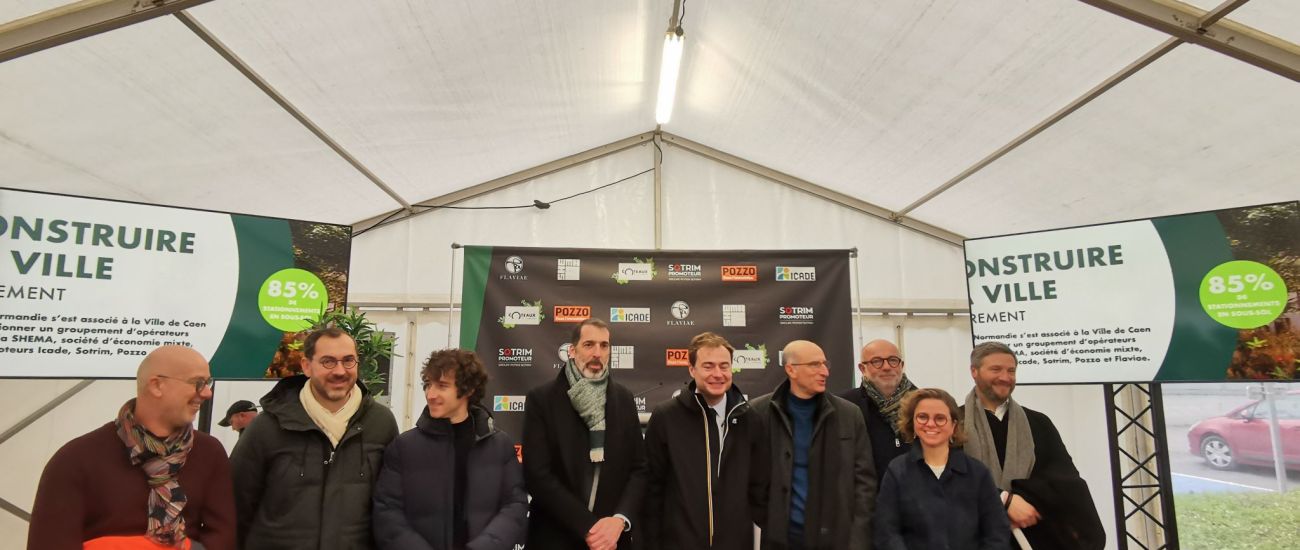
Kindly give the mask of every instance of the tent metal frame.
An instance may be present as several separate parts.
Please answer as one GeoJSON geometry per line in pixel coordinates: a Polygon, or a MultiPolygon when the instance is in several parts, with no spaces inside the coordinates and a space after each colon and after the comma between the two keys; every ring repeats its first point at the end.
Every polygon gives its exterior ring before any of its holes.
{"type": "Polygon", "coordinates": [[[1104,384],[1104,397],[1108,430],[1114,499],[1115,526],[1121,530],[1116,537],[1119,550],[1135,547],[1144,550],[1177,550],[1179,546],[1173,498],[1170,462],[1161,388],[1158,383],[1144,384],[1104,384]]]}
{"type": "MultiPolygon", "coordinates": [[[[95,379],[85,379],[72,386],[5,430],[0,436],[0,446],[4,443],[77,394],[93,383],[95,379]]],[[[0,497],[0,509],[5,511],[26,522],[30,522],[31,518],[30,512],[15,504],[0,497]]]]}
{"type": "Polygon", "coordinates": [[[77,40],[174,13],[206,3],[212,0],[81,0],[0,25],[0,63],[77,40]]]}

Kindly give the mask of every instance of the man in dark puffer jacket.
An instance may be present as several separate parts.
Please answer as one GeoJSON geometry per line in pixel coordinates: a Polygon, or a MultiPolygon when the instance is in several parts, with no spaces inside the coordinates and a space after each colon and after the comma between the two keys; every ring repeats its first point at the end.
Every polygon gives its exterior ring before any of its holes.
{"type": "Polygon", "coordinates": [[[264,411],[247,427],[231,457],[241,550],[368,550],[373,548],[370,519],[372,485],[380,467],[384,448],[397,436],[397,426],[391,411],[375,401],[357,380],[358,361],[355,343],[348,334],[334,327],[313,332],[304,343],[303,375],[282,379],[261,401],[264,411]]]}
{"type": "Polygon", "coordinates": [[[489,412],[479,404],[488,378],[483,365],[473,352],[453,349],[434,352],[428,359],[421,374],[427,405],[415,428],[400,435],[385,451],[384,463],[374,494],[374,534],[380,550],[432,550],[436,549],[509,550],[525,541],[527,521],[527,496],[524,488],[523,473],[510,436],[496,429],[489,412]]]}
{"type": "Polygon", "coordinates": [[[692,379],[676,397],[657,406],[650,420],[646,435],[647,457],[649,471],[644,512],[648,550],[698,548],[752,550],[755,524],[760,524],[765,511],[768,468],[766,464],[766,432],[758,431],[753,423],[745,396],[732,382],[733,347],[719,335],[707,331],[693,338],[689,346],[690,372],[692,379]]]}

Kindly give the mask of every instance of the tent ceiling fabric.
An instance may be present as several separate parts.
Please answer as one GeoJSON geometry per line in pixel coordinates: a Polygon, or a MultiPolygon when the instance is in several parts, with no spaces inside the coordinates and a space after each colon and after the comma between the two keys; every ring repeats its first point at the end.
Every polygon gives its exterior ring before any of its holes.
{"type": "MultiPolygon", "coordinates": [[[[687,1],[683,68],[674,118],[662,130],[894,211],[922,197],[1167,39],[1165,35],[1074,0],[862,2],[856,0],[716,2],[687,1]]],[[[347,151],[408,202],[430,199],[652,129],[662,39],[672,1],[563,0],[543,3],[313,0],[216,0],[186,12],[347,151]]],[[[174,17],[162,17],[0,64],[0,186],[353,224],[399,205],[287,114],[174,17]]],[[[1296,83],[1199,47],[1184,44],[1019,148],[912,212],[917,219],[970,237],[1295,198],[1300,139],[1296,83]]],[[[1300,4],[1288,0],[1251,0],[1228,18],[1295,41],[1300,23],[1300,4]]],[[[0,22],[64,4],[57,0],[20,0],[0,7],[0,22]]],[[[1191,0],[1207,10],[1218,2],[1191,0]]]]}
{"type": "Polygon", "coordinates": [[[77,41],[0,64],[0,182],[4,186],[180,206],[347,223],[391,206],[394,202],[310,134],[174,18],[164,17],[77,41]]]}
{"type": "Polygon", "coordinates": [[[675,120],[664,127],[668,131],[893,210],[899,210],[935,188],[1165,40],[1165,36],[1076,2],[935,2],[925,6],[910,2],[768,2],[759,10],[746,3],[711,3],[688,10],[682,86],[675,120]]]}
{"type": "Polygon", "coordinates": [[[1300,195],[1300,91],[1294,82],[1204,49],[1182,45],[1082,109],[1076,117],[1069,117],[982,171],[913,212],[918,219],[973,237],[1130,219],[1297,199],[1300,195]]]}
{"type": "Polygon", "coordinates": [[[670,7],[663,2],[634,4],[606,1],[513,3],[508,6],[495,2],[357,2],[350,0],[315,1],[308,10],[301,2],[221,1],[190,10],[193,15],[285,96],[406,199],[413,202],[434,197],[645,131],[652,126],[659,43],[670,7]]]}

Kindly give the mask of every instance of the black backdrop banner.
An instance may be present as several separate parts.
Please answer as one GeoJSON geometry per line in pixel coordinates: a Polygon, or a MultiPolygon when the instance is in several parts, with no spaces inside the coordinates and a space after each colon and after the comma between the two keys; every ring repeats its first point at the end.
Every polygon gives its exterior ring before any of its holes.
{"type": "Polygon", "coordinates": [[[820,344],[832,365],[828,388],[833,391],[851,386],[856,355],[852,343],[849,250],[773,251],[667,251],[466,246],[465,253],[460,347],[477,351],[491,376],[486,394],[498,425],[517,439],[521,436],[525,394],[531,389],[556,377],[567,358],[567,345],[572,327],[589,316],[611,323],[611,376],[635,394],[639,411],[649,412],[689,380],[687,350],[691,337],[707,330],[723,335],[737,349],[733,362],[735,384],[752,398],[770,392],[786,378],[778,351],[791,340],[806,339],[820,344]]]}

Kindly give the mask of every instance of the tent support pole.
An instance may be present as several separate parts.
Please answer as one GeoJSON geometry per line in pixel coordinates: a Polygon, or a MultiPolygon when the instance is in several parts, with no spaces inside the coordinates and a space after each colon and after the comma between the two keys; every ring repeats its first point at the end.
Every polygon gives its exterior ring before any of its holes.
{"type": "Polygon", "coordinates": [[[662,143],[662,134],[658,129],[654,134],[654,140],[655,148],[653,153],[654,157],[654,244],[655,250],[662,250],[662,165],[663,157],[661,145],[662,143]]]}

